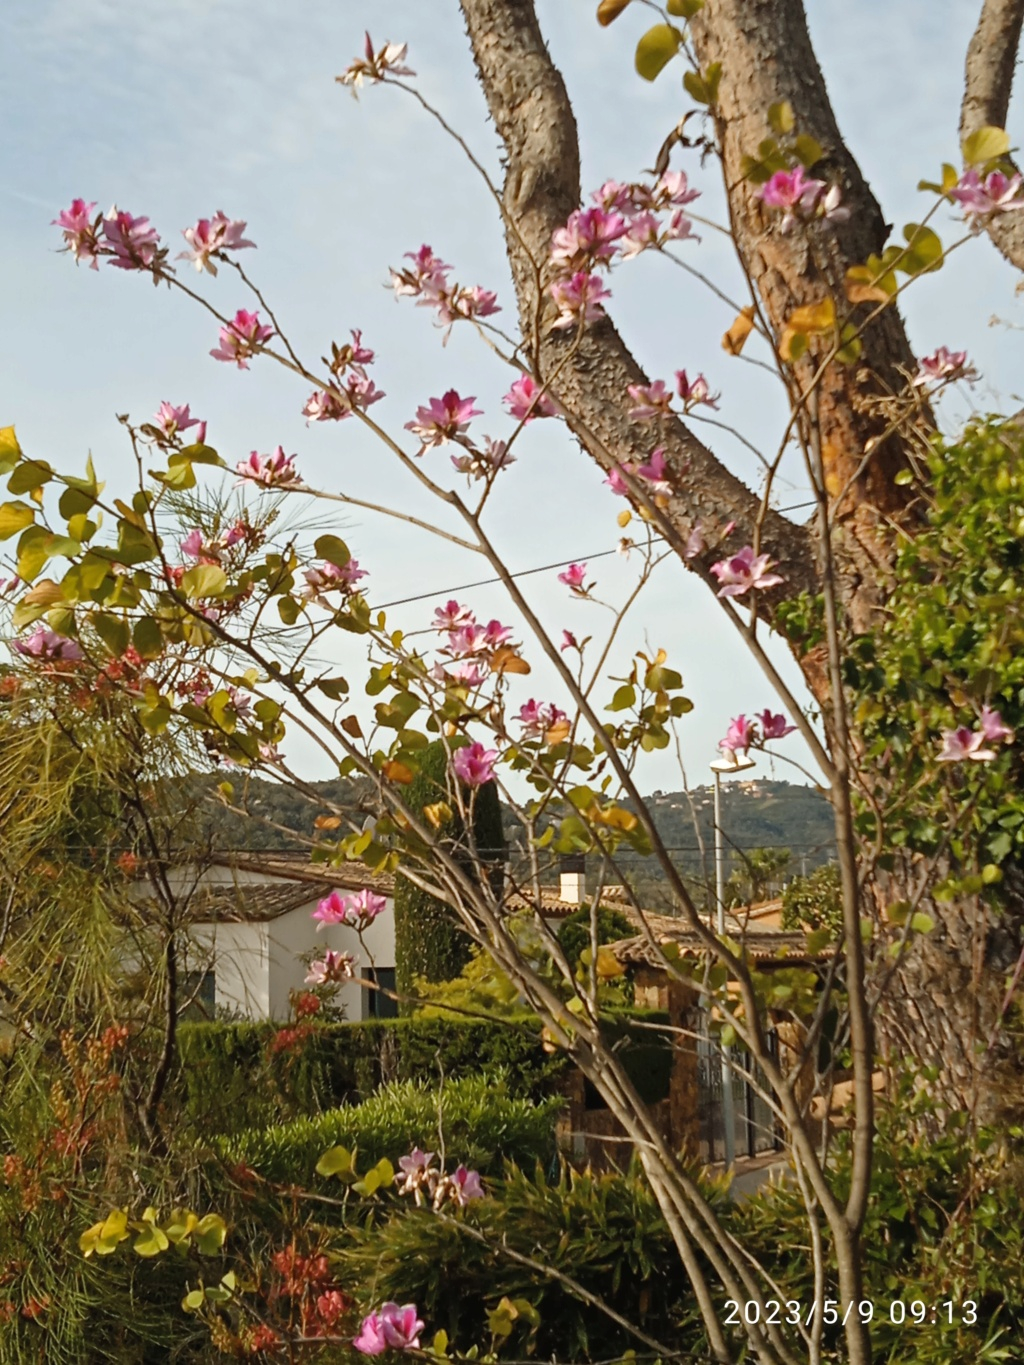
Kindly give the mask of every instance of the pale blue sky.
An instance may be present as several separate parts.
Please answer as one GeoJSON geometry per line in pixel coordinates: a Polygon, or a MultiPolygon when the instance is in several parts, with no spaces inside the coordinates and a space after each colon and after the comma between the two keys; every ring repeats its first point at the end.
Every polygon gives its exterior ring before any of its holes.
{"type": "MultiPolygon", "coordinates": [[[[459,280],[496,287],[510,324],[515,312],[494,206],[460,154],[405,95],[372,88],[357,103],[332,80],[360,48],[367,21],[376,40],[407,41],[420,84],[497,174],[497,153],[454,0],[308,0],[299,8],[268,0],[165,0],[157,7],[126,0],[7,0],[0,12],[0,38],[6,58],[0,83],[0,219],[5,267],[0,363],[0,424],[15,421],[25,449],[69,469],[91,449],[108,478],[128,477],[129,455],[114,413],[145,417],[164,399],[187,402],[210,422],[210,438],[231,461],[281,443],[297,454],[309,481],[424,512],[419,492],[353,423],[307,429],[299,411],[307,392],[266,362],[243,374],[208,359],[216,329],[187,301],[120,272],[76,270],[47,223],[74,195],[148,214],[174,250],[184,227],[217,208],[247,220],[259,250],[247,259],[301,351],[313,359],[355,325],[379,354],[375,377],[389,398],[373,410],[397,434],[419,403],[451,386],[478,396],[481,431],[506,432],[499,401],[510,378],[467,334],[456,332],[445,349],[424,310],[396,304],[385,286],[388,267],[425,240],[455,266],[459,280]]],[[[896,230],[923,211],[915,183],[954,157],[963,54],[977,11],[971,0],[809,1],[810,23],[843,129],[896,230]]],[[[586,187],[639,174],[685,107],[675,68],[649,87],[632,72],[632,46],[646,19],[639,4],[608,31],[597,28],[592,0],[540,0],[539,13],[577,110],[586,187]]],[[[730,421],[771,448],[782,411],[767,379],[720,351],[729,312],[680,272],[643,258],[613,279],[615,321],[652,377],[704,368],[730,421]]],[[[706,588],[673,564],[647,589],[623,635],[631,647],[665,646],[697,706],[681,730],[690,779],[700,783],[731,716],[774,702],[706,588]]],[[[614,516],[622,507],[558,425],[538,422],[524,435],[493,511],[492,532],[514,570],[611,547],[619,536],[614,516]]],[[[988,324],[993,314],[1021,324],[1014,274],[983,241],[907,296],[906,315],[915,347],[965,346],[986,375],[973,400],[985,409],[1020,403],[1020,333],[988,324]]],[[[375,602],[487,577],[481,564],[415,532],[359,517],[344,534],[371,574],[375,602]]],[[[552,629],[598,630],[602,613],[570,601],[552,573],[527,580],[530,597],[552,629]]],[[[706,233],[691,259],[722,284],[737,288],[728,246],[706,233]]],[[[593,566],[604,593],[628,591],[632,568],[613,556],[593,566]]],[[[712,164],[702,171],[693,156],[681,161],[713,214],[720,201],[712,164]]],[[[661,754],[643,772],[648,788],[678,786],[674,760],[661,754]]],[[[201,286],[228,311],[247,302],[224,273],[201,286]]],[[[750,456],[717,433],[711,443],[743,477],[755,477],[750,456]]],[[[508,616],[498,589],[466,595],[481,614],[508,616]]],[[[412,629],[432,612],[433,600],[393,613],[394,623],[412,629]]],[[[338,656],[355,679],[360,675],[358,647],[346,640],[338,656]]],[[[779,503],[803,501],[796,470],[779,503]]],[[[947,399],[947,421],[964,416],[967,402],[947,399]]],[[[523,696],[549,690],[541,668],[523,696]]]]}

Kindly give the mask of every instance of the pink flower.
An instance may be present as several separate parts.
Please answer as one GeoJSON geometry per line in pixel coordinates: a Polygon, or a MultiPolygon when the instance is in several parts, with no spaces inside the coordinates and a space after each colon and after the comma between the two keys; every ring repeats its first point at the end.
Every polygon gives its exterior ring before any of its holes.
{"type": "Polygon", "coordinates": [[[479,1173],[460,1164],[449,1178],[449,1182],[454,1200],[462,1207],[472,1200],[480,1199],[485,1197],[479,1173]]]}
{"type": "Polygon", "coordinates": [[[632,211],[632,193],[633,187],[629,184],[608,179],[597,191],[592,192],[591,197],[592,201],[607,211],[615,209],[624,212],[632,211]]]}
{"type": "Polygon", "coordinates": [[[919,363],[919,369],[912,386],[924,387],[931,383],[961,379],[973,384],[979,376],[976,368],[968,363],[966,351],[951,352],[946,346],[941,346],[932,355],[922,358],[919,363]]]}
{"type": "Polygon", "coordinates": [[[201,529],[197,527],[191,530],[179,544],[180,551],[189,558],[198,560],[208,551],[201,529]]]}
{"type": "Polygon", "coordinates": [[[365,410],[370,406],[383,399],[386,395],[383,391],[377,388],[373,380],[364,374],[357,371],[350,376],[344,389],[344,393],[352,409],[365,410]]]}
{"type": "Polygon", "coordinates": [[[559,650],[564,651],[570,648],[581,652],[581,646],[574,634],[567,629],[563,629],[562,634],[562,643],[559,650]]]}
{"type": "Polygon", "coordinates": [[[747,720],[744,714],[732,720],[726,735],[719,743],[718,747],[724,753],[746,752],[755,738],[755,728],[753,722],[747,720]]]}
{"type": "Polygon", "coordinates": [[[447,294],[449,287],[447,276],[452,267],[435,255],[429,245],[423,243],[417,252],[405,253],[406,258],[413,261],[413,268],[405,268],[400,271],[391,271],[393,289],[396,297],[410,296],[418,298],[418,306],[436,306],[441,296],[447,294]]]}
{"type": "Polygon", "coordinates": [[[475,479],[487,478],[516,462],[516,457],[509,451],[506,443],[485,435],[483,450],[470,446],[465,453],[451,456],[451,462],[457,471],[475,479]]]}
{"type": "Polygon", "coordinates": [[[231,323],[220,329],[218,347],[210,351],[210,355],[219,361],[235,363],[240,368],[248,369],[248,359],[274,335],[273,328],[260,322],[259,313],[239,309],[231,323]]]}
{"type": "Polygon", "coordinates": [[[701,525],[698,521],[689,536],[684,551],[684,559],[693,559],[702,553],[706,547],[701,525]]]}
{"type": "Polygon", "coordinates": [[[626,232],[626,222],[621,214],[598,207],[573,211],[564,227],[558,229],[553,233],[551,260],[582,267],[589,262],[604,263],[610,261],[615,251],[615,244],[626,232]]]}
{"type": "Polygon", "coordinates": [[[622,256],[624,260],[633,258],[650,247],[659,246],[660,220],[653,212],[646,211],[636,215],[631,219],[622,247],[622,256]]]}
{"type": "Polygon", "coordinates": [[[567,715],[551,702],[540,702],[532,699],[521,707],[517,719],[523,725],[523,739],[542,739],[555,725],[567,720],[567,715]]]}
{"type": "Polygon", "coordinates": [[[772,714],[769,709],[765,709],[757,718],[761,725],[763,741],[779,739],[792,732],[797,728],[793,725],[787,725],[785,716],[781,714],[772,714]]]}
{"type": "Polygon", "coordinates": [[[437,631],[451,631],[463,625],[473,623],[475,619],[472,611],[468,606],[460,605],[456,600],[451,599],[443,606],[435,609],[432,625],[437,631]]]}
{"type": "Polygon", "coordinates": [[[362,931],[387,909],[387,901],[384,896],[374,893],[367,887],[348,898],[348,923],[362,931]]]}
{"type": "Polygon", "coordinates": [[[153,423],[163,434],[169,440],[192,427],[200,425],[199,420],[191,418],[189,405],[175,406],[163,400],[153,419],[153,423]]]}
{"type": "Polygon", "coordinates": [[[317,908],[312,914],[312,918],[319,921],[318,929],[323,926],[348,923],[348,910],[347,899],[337,890],[333,890],[329,896],[320,900],[317,908]]]}
{"type": "Polygon", "coordinates": [[[685,370],[676,371],[677,391],[684,404],[684,410],[688,411],[694,406],[701,404],[718,409],[718,395],[711,396],[709,384],[703,374],[699,374],[691,384],[685,370]]]}
{"type": "Polygon", "coordinates": [[[356,959],[353,954],[327,949],[323,958],[311,962],[309,971],[304,979],[307,984],[322,985],[341,982],[352,979],[355,973],[356,959]]]}
{"type": "Polygon", "coordinates": [[[40,626],[26,638],[12,641],[12,648],[23,656],[45,662],[77,662],[83,658],[82,650],[75,641],[59,634],[48,628],[40,626]]]}
{"type": "Polygon", "coordinates": [[[389,76],[414,76],[415,72],[403,65],[407,51],[407,44],[386,43],[376,52],[368,31],[365,35],[364,56],[353,60],[341,75],[336,78],[338,83],[351,87],[353,95],[358,95],[358,91],[364,83],[377,83],[389,76]]]}
{"type": "Polygon", "coordinates": [[[640,384],[627,386],[627,393],[636,405],[629,409],[628,416],[634,420],[647,420],[657,417],[669,415],[671,411],[672,394],[660,378],[647,385],[640,384]]]}
{"type": "Polygon", "coordinates": [[[480,410],[474,408],[475,397],[463,398],[454,390],[449,390],[440,398],[430,398],[428,405],[419,407],[414,420],[406,423],[405,427],[419,437],[422,443],[421,452],[461,437],[468,429],[470,419],[480,414],[480,410]]]}
{"type": "Polygon", "coordinates": [[[373,1356],[381,1354],[388,1349],[389,1344],[384,1335],[382,1318],[380,1313],[372,1313],[363,1319],[359,1333],[352,1343],[355,1348],[362,1353],[373,1356]]]}
{"type": "Polygon", "coordinates": [[[497,302],[497,294],[478,285],[471,287],[460,287],[438,300],[439,320],[445,324],[450,324],[459,318],[468,319],[491,316],[501,310],[497,302]]]}
{"type": "Polygon", "coordinates": [[[307,422],[314,421],[342,420],[350,415],[350,410],[333,394],[327,391],[315,390],[307,400],[302,410],[303,415],[307,418],[307,422]]]}
{"type": "Polygon", "coordinates": [[[637,466],[635,472],[637,477],[649,484],[653,492],[666,496],[671,493],[672,489],[671,483],[668,478],[668,472],[663,449],[659,447],[653,451],[648,462],[637,466]]]}
{"type": "Polygon", "coordinates": [[[485,629],[475,622],[469,622],[458,627],[451,632],[448,639],[448,652],[454,657],[461,657],[470,656],[484,652],[488,647],[487,637],[485,629]]]}
{"type": "Polygon", "coordinates": [[[92,270],[98,270],[98,254],[99,250],[97,234],[98,225],[93,216],[96,206],[95,202],[87,203],[83,199],[75,198],[68,209],[62,211],[52,224],[61,227],[66,248],[78,262],[85,262],[92,270]]]}
{"type": "Polygon", "coordinates": [[[597,275],[578,270],[569,279],[557,281],[551,285],[550,291],[559,309],[559,315],[552,327],[557,330],[592,323],[606,315],[602,301],[610,297],[610,292],[606,289],[597,275]]]}
{"type": "Polygon", "coordinates": [[[178,255],[178,259],[187,259],[193,261],[198,272],[205,270],[215,277],[217,270],[211,258],[222,251],[256,247],[255,243],[243,238],[246,222],[239,220],[229,220],[223,212],[218,210],[211,219],[201,219],[192,227],[184,230],[183,234],[191,249],[178,255]]]}
{"type": "Polygon", "coordinates": [[[827,186],[825,182],[807,177],[803,167],[798,165],[791,171],[777,171],[757,192],[766,206],[785,210],[779,229],[784,233],[790,231],[798,219],[807,220],[817,216],[834,222],[845,221],[849,216],[849,210],[840,206],[841,195],[838,186],[827,186]]]}
{"type": "Polygon", "coordinates": [[[414,1175],[426,1170],[434,1160],[435,1152],[427,1152],[415,1146],[407,1156],[399,1158],[398,1164],[401,1171],[407,1176],[414,1175]]]}
{"type": "MultiPolygon", "coordinates": [[[[977,169],[972,167],[964,172],[955,188],[950,191],[950,196],[963,208],[965,215],[977,218],[1024,209],[1024,197],[1020,173],[1008,178],[1001,170],[994,170],[982,179],[977,169]]],[[[971,225],[974,231],[980,230],[980,222],[971,225]]]]}
{"type": "Polygon", "coordinates": [[[740,596],[752,588],[765,589],[784,582],[781,576],[767,571],[774,565],[767,554],[755,556],[752,546],[746,545],[730,558],[711,565],[711,571],[718,579],[721,585],[718,596],[723,598],[740,596]]]}
{"type": "Polygon", "coordinates": [[[512,628],[505,626],[496,619],[491,619],[484,630],[484,639],[489,648],[496,649],[504,645],[512,638],[512,628]]]}
{"type": "Polygon", "coordinates": [[[333,590],[349,591],[363,578],[367,577],[367,571],[361,569],[357,560],[352,558],[342,567],[326,561],[318,568],[305,570],[304,575],[307,585],[306,595],[311,599],[318,599],[324,594],[333,590]]]}
{"type": "Polygon", "coordinates": [[[982,734],[988,741],[1012,741],[1014,737],[1014,731],[1004,723],[999,712],[984,704],[982,710],[979,725],[982,734]]]}
{"type": "Polygon", "coordinates": [[[982,747],[988,736],[981,730],[972,731],[966,727],[960,727],[955,729],[942,731],[943,748],[937,756],[937,762],[990,761],[996,758],[996,751],[982,747]]]}
{"type": "Polygon", "coordinates": [[[513,419],[525,423],[531,421],[536,417],[553,417],[558,415],[559,409],[550,396],[544,393],[531,375],[523,375],[513,383],[509,391],[502,400],[508,413],[513,419]]]}
{"type": "Polygon", "coordinates": [[[102,224],[103,235],[111,250],[111,264],[116,268],[131,270],[149,269],[153,265],[160,239],[147,217],[133,217],[130,213],[118,210],[115,205],[104,218],[102,224]]]}
{"type": "Polygon", "coordinates": [[[463,658],[451,664],[437,664],[431,671],[431,675],[436,681],[444,683],[449,682],[469,688],[475,688],[481,685],[489,675],[489,668],[487,663],[477,658],[463,658]]]}
{"type": "Polygon", "coordinates": [[[654,201],[659,204],[669,204],[682,207],[700,197],[701,191],[688,188],[687,173],[680,171],[665,171],[654,188],[654,201]]]}
{"type": "Polygon", "coordinates": [[[457,750],[453,756],[452,767],[457,777],[467,786],[478,787],[494,779],[494,765],[498,757],[497,750],[486,750],[481,742],[475,742],[457,750]]]}
{"type": "Polygon", "coordinates": [[[278,445],[272,455],[261,455],[253,450],[248,460],[239,462],[236,466],[236,470],[241,476],[238,482],[254,482],[265,488],[298,488],[304,485],[294,466],[296,455],[286,456],[282,446],[278,445]]]}
{"type": "Polygon", "coordinates": [[[585,581],[588,565],[584,562],[570,564],[567,569],[558,575],[558,581],[570,587],[574,592],[581,593],[585,591],[585,581]]]}
{"type": "Polygon", "coordinates": [[[419,1334],[424,1329],[424,1323],[418,1319],[416,1305],[408,1304],[401,1307],[391,1302],[382,1305],[380,1313],[384,1338],[389,1347],[400,1350],[420,1349],[419,1334]]]}
{"type": "Polygon", "coordinates": [[[623,472],[635,474],[636,470],[634,464],[628,463],[621,468],[613,468],[603,482],[618,496],[628,496],[630,490],[623,476],[623,472]]]}

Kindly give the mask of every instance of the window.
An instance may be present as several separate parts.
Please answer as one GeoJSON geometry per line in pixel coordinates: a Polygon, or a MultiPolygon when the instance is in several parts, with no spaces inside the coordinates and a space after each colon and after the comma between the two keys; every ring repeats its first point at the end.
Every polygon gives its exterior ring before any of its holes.
{"type": "Polygon", "coordinates": [[[211,1021],[215,1018],[216,995],[215,971],[211,969],[203,971],[193,971],[185,973],[180,988],[179,1018],[184,1022],[200,1022],[211,1021]]]}
{"type": "Polygon", "coordinates": [[[385,992],[394,992],[396,988],[396,973],[394,968],[365,968],[362,975],[380,989],[369,986],[362,987],[362,1019],[376,1019],[396,1018],[398,1014],[397,1001],[385,992]]]}

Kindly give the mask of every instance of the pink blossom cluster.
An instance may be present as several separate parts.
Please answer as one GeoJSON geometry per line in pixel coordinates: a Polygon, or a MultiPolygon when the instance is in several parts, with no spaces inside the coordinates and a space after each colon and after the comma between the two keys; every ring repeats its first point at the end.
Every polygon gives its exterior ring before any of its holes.
{"type": "Polygon", "coordinates": [[[313,960],[305,979],[306,984],[322,986],[332,984],[339,984],[354,978],[357,959],[352,953],[338,952],[328,949],[322,958],[313,960]]]}
{"type": "Polygon", "coordinates": [[[412,1304],[401,1306],[388,1301],[378,1310],[363,1318],[359,1333],[353,1340],[353,1347],[364,1354],[376,1356],[390,1349],[409,1351],[420,1349],[419,1333],[424,1329],[424,1322],[418,1318],[416,1305],[412,1304]]]}
{"type": "Polygon", "coordinates": [[[206,441],[207,422],[191,417],[190,404],[177,406],[163,400],[158,410],[149,423],[143,428],[158,444],[178,446],[182,444],[181,438],[183,433],[194,427],[198,428],[191,443],[202,444],[206,441]]]}
{"type": "Polygon", "coordinates": [[[337,889],[320,901],[317,908],[312,914],[313,919],[319,921],[318,928],[328,925],[344,924],[362,933],[387,908],[386,898],[373,892],[367,887],[358,892],[344,897],[337,889]]]}
{"type": "Polygon", "coordinates": [[[510,416],[517,421],[525,424],[537,418],[559,416],[560,410],[555,402],[530,375],[523,375],[513,383],[509,391],[502,400],[510,416]]]}
{"type": "Polygon", "coordinates": [[[224,260],[226,251],[255,247],[255,243],[243,237],[247,225],[245,221],[230,219],[219,209],[211,218],[198,220],[192,227],[183,230],[183,235],[190,246],[188,250],[179,254],[178,258],[192,261],[198,271],[205,271],[214,276],[218,273],[214,258],[224,260]]]}
{"type": "Polygon", "coordinates": [[[986,746],[994,743],[1013,742],[1015,732],[1004,723],[999,712],[985,705],[982,710],[978,724],[973,730],[965,726],[943,731],[941,735],[943,747],[936,760],[940,762],[957,762],[966,761],[985,762],[994,760],[997,756],[996,751],[986,746]]]}
{"type": "Polygon", "coordinates": [[[572,563],[561,573],[557,575],[558,581],[568,586],[573,593],[578,596],[586,596],[591,589],[586,583],[587,563],[572,563]]]}
{"type": "Polygon", "coordinates": [[[914,387],[924,387],[952,382],[958,380],[965,380],[971,385],[978,379],[978,373],[975,367],[969,363],[966,351],[950,351],[946,346],[941,346],[929,356],[922,358],[919,362],[919,371],[912,382],[914,387]]]}
{"type": "Polygon", "coordinates": [[[966,216],[972,220],[971,226],[973,231],[978,231],[983,225],[983,220],[999,214],[1024,209],[1024,188],[1021,175],[1017,173],[1009,177],[1001,170],[993,170],[983,177],[976,168],[972,167],[964,172],[955,188],[950,191],[950,195],[962,208],[966,216]]]}
{"type": "Polygon", "coordinates": [[[651,454],[648,460],[643,463],[628,462],[619,468],[613,468],[603,482],[618,496],[629,496],[630,489],[623,474],[627,474],[641,481],[654,496],[667,496],[672,492],[672,486],[663,448],[658,447],[651,454]]]}
{"type": "Polygon", "coordinates": [[[330,369],[337,379],[337,385],[327,390],[314,390],[302,410],[308,421],[344,420],[354,411],[364,411],[386,396],[368,375],[365,368],[375,360],[375,351],[363,345],[361,329],[351,329],[352,342],[340,347],[334,346],[330,369]]]}
{"type": "Polygon", "coordinates": [[[453,267],[434,254],[432,247],[425,243],[415,252],[405,253],[405,258],[412,261],[413,266],[391,271],[391,282],[396,298],[405,297],[415,298],[417,306],[434,308],[439,325],[449,328],[458,320],[477,320],[491,316],[500,311],[496,294],[480,286],[465,287],[451,281],[448,276],[453,267]]]}
{"type": "Polygon", "coordinates": [[[721,584],[718,594],[720,598],[741,596],[751,589],[766,589],[784,582],[783,576],[768,571],[775,565],[767,554],[756,555],[752,546],[748,545],[741,548],[735,555],[711,565],[711,571],[721,584]]]}
{"type": "Polygon", "coordinates": [[[799,221],[825,220],[832,223],[844,222],[850,218],[850,210],[841,204],[841,192],[839,187],[807,176],[803,166],[798,164],[793,170],[775,172],[756,193],[767,207],[784,211],[779,227],[782,233],[788,233],[799,221]]]}
{"type": "Polygon", "coordinates": [[[77,198],[51,222],[61,229],[67,251],[94,270],[98,268],[100,258],[106,258],[113,267],[128,270],[160,270],[167,253],[159,248],[160,239],[147,217],[137,217],[114,206],[107,214],[93,215],[97,204],[77,198]]]}
{"type": "Polygon", "coordinates": [[[592,195],[593,207],[576,209],[552,237],[551,261],[558,275],[549,288],[558,309],[554,329],[569,329],[595,322],[605,315],[604,303],[611,296],[596,271],[611,268],[617,259],[627,260],[649,249],[661,249],[670,241],[692,237],[692,224],[683,211],[684,206],[698,197],[699,192],[690,189],[684,172],[665,172],[653,186],[609,181],[592,195]]]}
{"type": "Polygon", "coordinates": [[[409,1155],[399,1159],[399,1173],[396,1177],[396,1184],[401,1195],[411,1195],[419,1208],[428,1203],[437,1211],[448,1201],[464,1208],[471,1201],[485,1197],[479,1173],[461,1164],[450,1175],[434,1165],[435,1154],[415,1147],[409,1155]]]}
{"type": "Polygon", "coordinates": [[[259,312],[239,309],[232,321],[220,329],[218,346],[209,352],[212,357],[224,363],[234,363],[239,369],[249,369],[248,361],[274,334],[273,328],[260,322],[259,312]]]}
{"type": "Polygon", "coordinates": [[[478,687],[491,672],[491,657],[495,651],[510,643],[512,630],[494,618],[485,625],[479,623],[471,609],[453,599],[434,611],[433,628],[448,637],[442,652],[444,657],[431,672],[436,681],[451,681],[467,687],[478,687]]]}
{"type": "Polygon", "coordinates": [[[303,481],[296,471],[294,463],[296,455],[286,455],[282,446],[278,445],[272,454],[262,455],[254,450],[248,459],[237,464],[236,471],[241,476],[237,483],[253,482],[264,488],[294,489],[303,487],[303,481]]]}
{"type": "Polygon", "coordinates": [[[482,449],[466,441],[464,453],[451,456],[451,463],[458,472],[466,475],[472,480],[488,479],[516,462],[516,458],[510,451],[506,442],[484,436],[482,449]]]}
{"type": "Polygon", "coordinates": [[[498,757],[497,751],[485,749],[482,743],[478,741],[457,749],[452,760],[452,767],[455,774],[461,782],[470,787],[480,787],[494,779],[494,767],[498,757]]]}
{"type": "Polygon", "coordinates": [[[305,596],[310,600],[322,601],[326,594],[333,591],[339,591],[347,596],[354,590],[361,579],[367,577],[367,572],[360,567],[358,560],[351,557],[345,565],[340,566],[326,560],[320,567],[303,571],[306,582],[305,596]]]}
{"type": "Polygon", "coordinates": [[[795,730],[796,726],[787,724],[785,716],[781,714],[774,714],[767,708],[752,720],[748,720],[744,714],[733,719],[725,737],[719,742],[718,747],[724,755],[733,756],[740,752],[746,753],[751,746],[760,746],[769,741],[782,738],[795,730]]]}
{"type": "Polygon", "coordinates": [[[200,527],[193,527],[178,545],[182,554],[201,563],[220,564],[225,551],[246,540],[250,530],[248,523],[240,519],[218,537],[206,541],[200,527]]]}
{"type": "Polygon", "coordinates": [[[77,642],[40,625],[27,637],[12,641],[12,648],[23,657],[45,663],[68,662],[77,662],[83,659],[83,653],[77,642]]]}
{"type": "Polygon", "coordinates": [[[719,395],[712,395],[708,382],[701,372],[691,382],[685,369],[676,372],[676,388],[674,394],[660,378],[649,384],[629,385],[626,392],[634,405],[629,410],[630,419],[643,421],[669,415],[673,412],[672,403],[676,394],[682,400],[683,412],[688,414],[695,406],[703,405],[717,410],[719,395]]]}
{"type": "Polygon", "coordinates": [[[387,42],[376,50],[370,35],[366,31],[364,43],[364,55],[353,60],[340,76],[336,78],[338,83],[351,88],[353,95],[357,95],[364,83],[379,83],[389,76],[413,76],[416,72],[403,65],[407,51],[407,44],[396,44],[387,42]]]}
{"type": "Polygon", "coordinates": [[[569,720],[566,714],[552,702],[539,702],[532,698],[520,707],[517,718],[523,728],[522,734],[523,740],[542,740],[557,726],[561,725],[569,720]]]}
{"type": "Polygon", "coordinates": [[[449,441],[461,441],[468,430],[471,419],[482,414],[474,405],[475,397],[462,398],[454,389],[448,391],[439,398],[430,398],[427,404],[418,408],[414,419],[405,424],[406,429],[418,436],[421,442],[420,455],[429,449],[445,444],[449,441]]]}

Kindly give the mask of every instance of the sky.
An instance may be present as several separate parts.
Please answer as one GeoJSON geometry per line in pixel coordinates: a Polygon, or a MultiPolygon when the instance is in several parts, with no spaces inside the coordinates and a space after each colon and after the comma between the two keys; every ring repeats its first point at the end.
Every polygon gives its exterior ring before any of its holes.
{"type": "MultiPolygon", "coordinates": [[[[49,221],[76,196],[148,215],[174,251],[182,229],[217,209],[244,220],[259,249],[246,260],[298,350],[312,361],[357,326],[378,355],[373,377],[389,396],[372,410],[396,436],[421,402],[454,386],[486,412],[474,428],[500,437],[511,428],[500,404],[511,375],[465,327],[444,344],[428,313],[392,298],[387,271],[423,242],[432,244],[462,282],[496,288],[508,323],[515,307],[494,203],[461,152],[406,94],[369,88],[357,102],[333,79],[360,50],[367,22],[376,41],[407,42],[418,85],[499,179],[501,165],[455,0],[308,0],[298,9],[272,0],[6,0],[0,12],[0,43],[8,56],[0,76],[0,232],[3,242],[0,425],[15,423],[25,451],[74,473],[90,450],[111,487],[131,478],[132,456],[115,414],[145,420],[163,399],[190,404],[229,463],[283,443],[311,484],[431,517],[438,514],[414,483],[354,421],[307,427],[300,411],[309,389],[266,361],[243,373],[209,359],[216,327],[191,301],[123,271],[76,269],[49,221]]],[[[915,186],[955,159],[963,60],[977,8],[966,0],[808,1],[810,28],[841,126],[896,231],[928,205],[915,186]]],[[[608,178],[636,179],[688,105],[675,66],[651,86],[634,75],[631,51],[650,14],[637,4],[607,31],[595,24],[593,0],[538,0],[539,16],[577,112],[585,192],[608,178]]],[[[636,558],[592,557],[617,545],[619,503],[560,423],[536,421],[517,443],[518,463],[501,478],[486,525],[512,571],[588,558],[602,599],[622,602],[635,584],[636,558]]],[[[731,717],[777,703],[710,591],[673,561],[658,570],[623,624],[609,672],[625,673],[632,651],[665,649],[695,705],[680,727],[680,752],[691,785],[704,782],[731,717]]],[[[613,276],[611,312],[626,341],[651,377],[702,369],[721,398],[721,417],[771,450],[785,416],[772,380],[720,350],[732,312],[684,273],[647,257],[613,276]]],[[[984,375],[976,390],[945,399],[943,422],[952,429],[972,411],[1020,407],[1022,310],[1014,273],[982,239],[906,294],[905,321],[919,355],[941,344],[967,350],[984,375]]],[[[369,573],[371,605],[425,596],[388,612],[389,624],[420,630],[455,587],[492,576],[481,560],[397,521],[358,512],[332,521],[369,573]]],[[[531,602],[550,631],[600,636],[611,616],[601,607],[572,601],[552,570],[523,579],[531,602]]],[[[729,242],[707,229],[686,258],[730,293],[740,289],[729,242]]],[[[705,195],[698,208],[720,221],[723,205],[714,167],[689,154],[674,162],[705,195]]],[[[740,476],[756,486],[757,463],[733,437],[706,427],[697,431],[740,476]]],[[[640,774],[644,790],[678,788],[679,758],[668,750],[650,757],[640,774]]],[[[499,587],[457,593],[481,615],[516,622],[499,587]]],[[[225,271],[196,285],[226,313],[248,302],[225,271]]],[[[536,645],[525,644],[534,671],[521,697],[556,695],[536,645]]],[[[775,504],[784,508],[807,500],[797,465],[786,464],[775,504]]],[[[365,675],[365,646],[346,636],[335,657],[354,681],[365,675]]],[[[314,751],[294,741],[287,754],[311,778],[331,775],[314,751]]],[[[773,641],[771,653],[803,705],[808,699],[784,647],[773,641]]],[[[796,767],[759,758],[761,772],[806,782],[796,767]]],[[[796,735],[778,753],[811,764],[796,735]]],[[[443,451],[430,457],[435,474],[448,464],[443,451]]],[[[1008,129],[1020,133],[1016,101],[1008,129]]]]}

